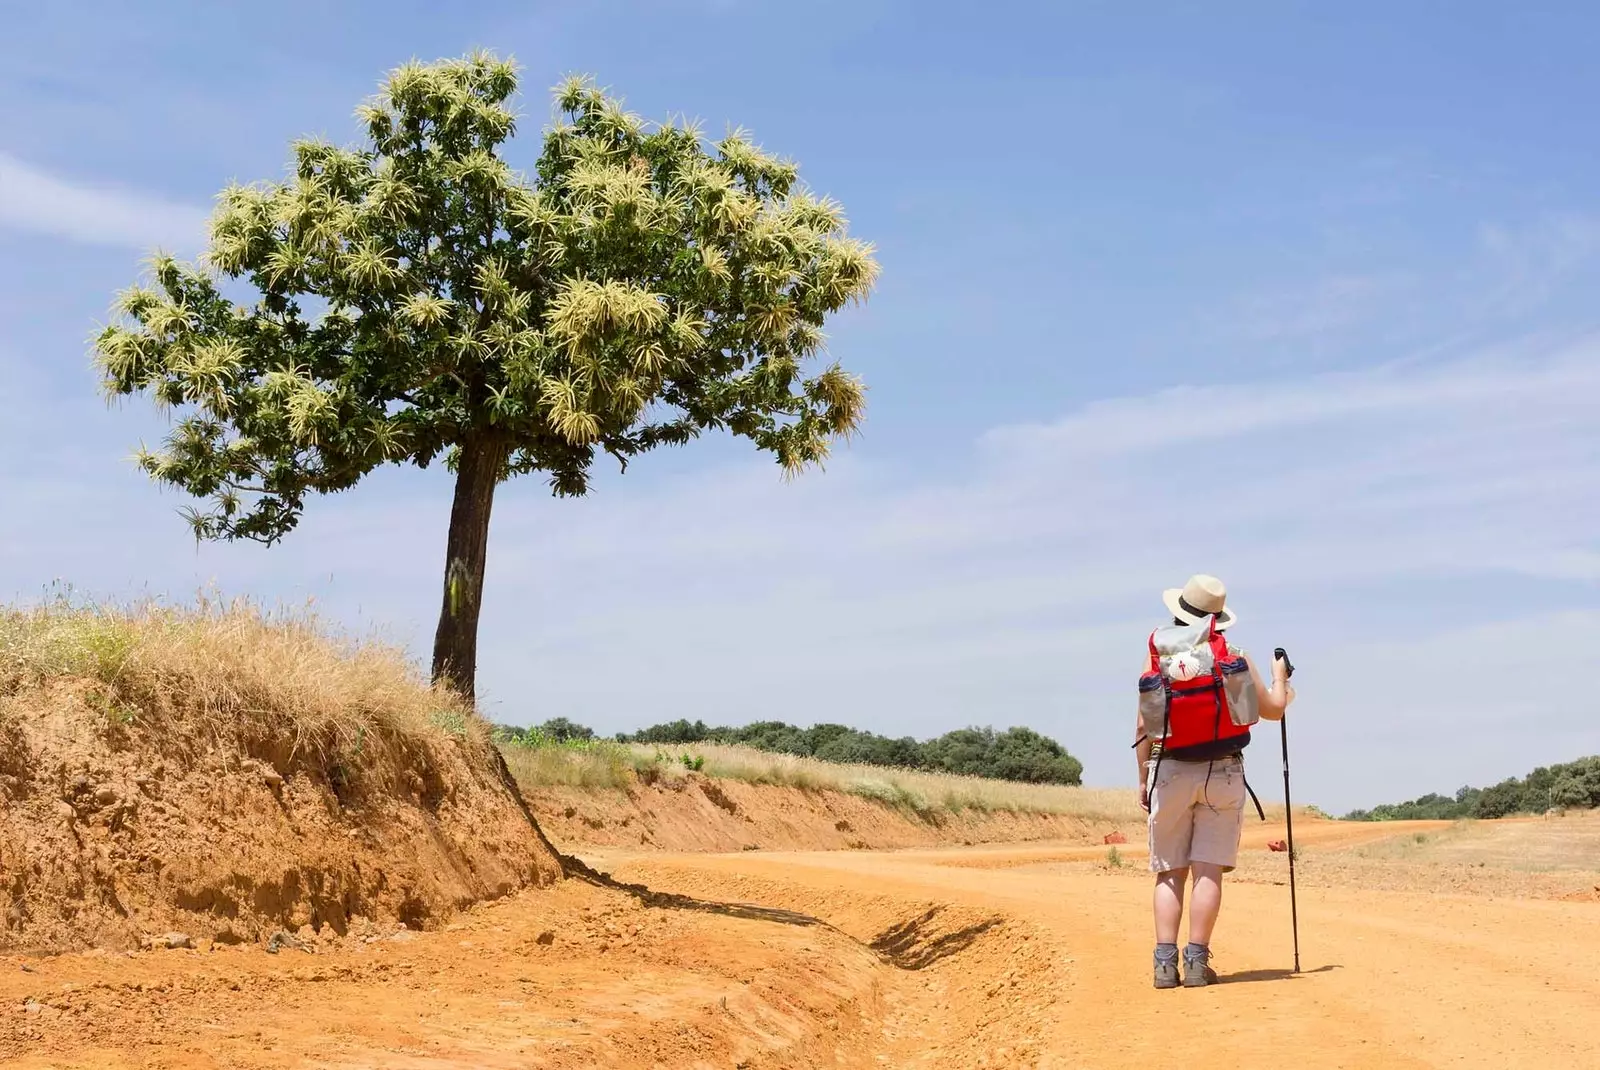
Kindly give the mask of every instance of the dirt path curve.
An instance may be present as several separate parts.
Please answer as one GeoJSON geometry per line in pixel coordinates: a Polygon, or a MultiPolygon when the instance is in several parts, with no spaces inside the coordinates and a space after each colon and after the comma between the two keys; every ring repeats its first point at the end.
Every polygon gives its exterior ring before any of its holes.
{"type": "MultiPolygon", "coordinates": [[[[0,959],[0,1065],[28,1070],[247,1070],[296,1067],[443,1070],[607,1067],[616,1070],[874,1070],[1141,1068],[1213,1052],[1235,1067],[1600,1067],[1600,983],[1588,958],[1600,933],[1600,904],[1310,887],[1301,890],[1303,974],[1291,977],[1287,888],[1270,884],[1232,883],[1214,945],[1227,983],[1206,990],[1155,992],[1149,987],[1148,878],[1134,868],[1107,869],[1104,847],[1032,845],[884,853],[593,856],[623,881],[642,881],[661,895],[572,881],[473,909],[441,932],[355,932],[306,952],[245,947],[0,959]]],[[[1348,842],[1375,832],[1336,825],[1305,831],[1305,842],[1348,842]]],[[[1257,825],[1246,845],[1260,854],[1272,831],[1257,825]]]]}
{"type": "MultiPolygon", "coordinates": [[[[1000,917],[1032,931],[1061,969],[1005,981],[1012,999],[1051,1011],[1030,1036],[1017,1031],[997,1003],[993,964],[974,957],[985,940],[953,957],[932,984],[904,974],[888,998],[899,1015],[880,1052],[880,1066],[911,1067],[1019,1066],[1105,1068],[1144,1067],[1172,1060],[1172,1050],[1227,1051],[1229,1064],[1242,1067],[1600,1067],[1600,983],[1588,955],[1600,933],[1600,913],[1593,904],[1303,888],[1300,897],[1302,974],[1293,976],[1287,887],[1239,883],[1227,887],[1224,914],[1213,943],[1227,983],[1202,991],[1154,991],[1148,979],[1148,877],[1052,861],[1084,856],[1085,849],[1016,848],[895,853],[679,857],[625,862],[618,872],[662,886],[706,890],[813,911],[863,940],[877,922],[862,905],[884,897],[940,903],[1000,917]],[[976,1044],[949,1037],[951,1022],[984,1038],[976,1044]]],[[[989,949],[1004,958],[1015,944],[989,949]]]]}

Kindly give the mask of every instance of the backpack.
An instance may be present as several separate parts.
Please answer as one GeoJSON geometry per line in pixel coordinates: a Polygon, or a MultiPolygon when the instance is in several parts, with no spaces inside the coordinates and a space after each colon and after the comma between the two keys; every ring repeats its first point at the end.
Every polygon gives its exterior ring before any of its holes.
{"type": "Polygon", "coordinates": [[[1246,659],[1229,651],[1225,638],[1216,630],[1214,616],[1194,624],[1156,629],[1149,638],[1150,667],[1139,677],[1139,707],[1145,733],[1162,744],[1161,756],[1182,760],[1189,749],[1221,740],[1235,740],[1241,748],[1249,742],[1250,727],[1259,721],[1257,694],[1246,659]]]}

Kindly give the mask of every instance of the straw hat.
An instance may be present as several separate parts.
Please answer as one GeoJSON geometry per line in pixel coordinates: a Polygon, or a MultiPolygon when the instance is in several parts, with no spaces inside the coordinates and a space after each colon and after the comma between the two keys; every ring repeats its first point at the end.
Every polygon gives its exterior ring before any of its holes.
{"type": "Polygon", "coordinates": [[[1163,594],[1163,601],[1176,619],[1192,624],[1199,622],[1208,616],[1216,616],[1215,628],[1220,631],[1229,627],[1237,620],[1232,611],[1226,608],[1226,588],[1222,581],[1212,576],[1200,574],[1190,578],[1183,588],[1166,590],[1163,594]]]}

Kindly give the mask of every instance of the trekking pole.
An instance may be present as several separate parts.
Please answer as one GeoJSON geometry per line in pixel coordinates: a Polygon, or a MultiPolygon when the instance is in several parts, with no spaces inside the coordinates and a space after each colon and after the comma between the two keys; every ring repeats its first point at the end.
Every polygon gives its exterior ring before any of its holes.
{"type": "MultiPolygon", "coordinates": [[[[1290,794],[1290,780],[1286,725],[1287,719],[1286,712],[1280,723],[1285,804],[1285,812],[1289,861],[1289,884],[1291,892],[1291,910],[1294,956],[1294,973],[1300,973],[1300,960],[1298,942],[1297,902],[1295,880],[1295,851],[1292,827],[1292,808],[1290,794]]],[[[1292,677],[1294,669],[1283,648],[1275,648],[1275,658],[1283,660],[1286,668],[1286,678],[1292,677]]]]}

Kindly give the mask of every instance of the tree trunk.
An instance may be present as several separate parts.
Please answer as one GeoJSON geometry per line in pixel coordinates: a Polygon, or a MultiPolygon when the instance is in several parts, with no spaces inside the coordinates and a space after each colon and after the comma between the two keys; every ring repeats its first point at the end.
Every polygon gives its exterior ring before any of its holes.
{"type": "Polygon", "coordinates": [[[470,702],[475,696],[477,636],[492,504],[504,459],[503,452],[490,437],[474,435],[463,441],[458,461],[455,491],[448,536],[442,607],[434,645],[432,675],[435,683],[447,684],[470,702]]]}

